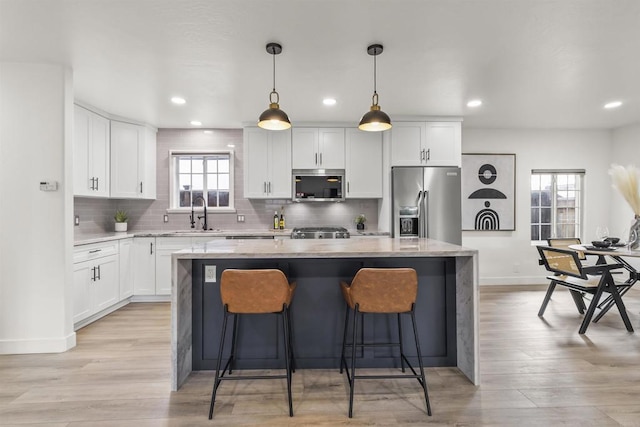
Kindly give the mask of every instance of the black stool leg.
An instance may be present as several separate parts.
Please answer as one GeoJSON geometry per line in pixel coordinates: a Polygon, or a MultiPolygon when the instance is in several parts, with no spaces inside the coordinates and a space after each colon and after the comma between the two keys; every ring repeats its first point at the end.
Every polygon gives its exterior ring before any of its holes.
{"type": "Polygon", "coordinates": [[[354,312],[353,329],[352,351],[351,360],[351,369],[350,388],[349,411],[348,417],[352,419],[353,409],[353,400],[355,384],[355,365],[357,342],[357,322],[359,306],[356,303],[354,312]]]}
{"type": "Polygon", "coordinates": [[[288,341],[290,358],[291,368],[292,373],[295,373],[296,367],[295,363],[295,359],[293,349],[293,331],[291,319],[291,312],[290,307],[287,307],[287,314],[289,337],[288,341]]]}
{"type": "Polygon", "coordinates": [[[340,372],[342,375],[343,371],[343,366],[346,367],[345,353],[345,349],[347,336],[348,325],[349,313],[349,308],[348,304],[345,304],[345,320],[344,325],[342,345],[340,365],[340,372]]]}
{"type": "Polygon", "coordinates": [[[423,388],[424,392],[428,415],[431,416],[432,415],[430,403],[427,388],[426,378],[424,372],[423,362],[422,359],[421,352],[417,330],[414,307],[412,307],[411,314],[413,330],[414,334],[417,352],[421,381],[420,381],[423,388]]]}
{"type": "Polygon", "coordinates": [[[405,371],[404,361],[403,340],[402,327],[401,316],[399,312],[397,315],[398,329],[399,337],[400,355],[401,369],[404,374],[405,371]]]}
{"type": "Polygon", "coordinates": [[[289,410],[290,417],[293,417],[292,395],[291,388],[292,376],[291,371],[290,356],[289,352],[290,348],[290,336],[289,338],[290,331],[288,330],[289,326],[289,322],[288,311],[286,305],[285,305],[282,312],[283,320],[283,328],[284,338],[283,343],[285,351],[285,361],[287,385],[288,396],[289,410]]]}
{"type": "Polygon", "coordinates": [[[229,367],[229,374],[233,374],[232,373],[235,363],[236,357],[237,341],[238,327],[238,323],[239,319],[238,314],[234,314],[233,317],[232,343],[229,367]]]}
{"type": "Polygon", "coordinates": [[[229,316],[226,305],[224,308],[223,320],[221,334],[219,349],[218,354],[218,359],[216,365],[216,370],[214,383],[212,392],[212,396],[210,404],[209,419],[212,419],[214,408],[214,406],[217,389],[220,383],[220,369],[222,361],[223,353],[223,349],[225,338],[228,316],[229,316]]]}

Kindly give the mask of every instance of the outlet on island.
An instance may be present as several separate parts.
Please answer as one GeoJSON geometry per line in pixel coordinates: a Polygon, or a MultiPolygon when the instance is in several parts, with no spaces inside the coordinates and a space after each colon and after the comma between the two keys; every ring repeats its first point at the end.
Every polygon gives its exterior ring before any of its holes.
{"type": "Polygon", "coordinates": [[[205,265],[205,269],[204,274],[206,283],[215,283],[216,281],[216,266],[214,265],[205,265]]]}
{"type": "Polygon", "coordinates": [[[237,215],[237,222],[245,222],[245,216],[243,215],[237,215]]]}

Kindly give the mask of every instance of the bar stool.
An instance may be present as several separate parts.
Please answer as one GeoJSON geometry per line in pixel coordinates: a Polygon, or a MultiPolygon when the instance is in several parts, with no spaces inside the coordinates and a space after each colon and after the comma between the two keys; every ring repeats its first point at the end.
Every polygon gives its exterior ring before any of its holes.
{"type": "Polygon", "coordinates": [[[409,268],[362,268],[357,272],[350,285],[344,282],[340,283],[343,295],[346,302],[346,310],[341,357],[340,373],[345,369],[350,388],[349,407],[349,418],[353,417],[353,398],[356,379],[383,379],[398,378],[417,379],[424,391],[428,416],[432,415],[428,394],[415,318],[415,306],[418,282],[416,270],[409,268]],[[356,348],[378,346],[399,347],[401,368],[405,373],[405,362],[413,374],[381,375],[356,375],[356,348]],[[364,343],[363,338],[361,343],[357,343],[358,313],[376,313],[397,314],[397,320],[399,336],[398,342],[384,343],[364,343]],[[401,314],[407,314],[411,317],[419,367],[418,374],[405,356],[403,348],[401,314]],[[350,310],[353,310],[352,339],[351,343],[347,343],[347,334],[350,310]],[[346,346],[351,346],[351,373],[345,357],[345,350],[346,346]]]}
{"type": "Polygon", "coordinates": [[[282,271],[275,269],[255,269],[251,270],[227,269],[222,272],[220,283],[220,291],[224,312],[218,357],[208,419],[212,419],[216,394],[218,387],[223,380],[248,380],[282,378],[287,380],[289,415],[293,416],[291,387],[292,359],[290,330],[289,307],[296,286],[295,282],[290,284],[282,271]],[[281,314],[284,335],[285,363],[286,375],[267,375],[232,377],[225,377],[225,372],[232,374],[233,365],[235,360],[238,314],[281,314]],[[222,372],[220,372],[228,318],[232,315],[234,319],[231,354],[222,372]]]}

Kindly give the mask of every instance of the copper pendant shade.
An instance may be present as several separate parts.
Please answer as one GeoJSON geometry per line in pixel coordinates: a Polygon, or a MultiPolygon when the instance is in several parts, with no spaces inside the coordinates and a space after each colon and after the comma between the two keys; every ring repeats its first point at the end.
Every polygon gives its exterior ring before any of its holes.
{"type": "Polygon", "coordinates": [[[275,88],[275,55],[282,53],[282,46],[277,43],[267,43],[266,48],[267,52],[273,56],[273,89],[269,95],[270,104],[268,109],[263,112],[259,117],[258,126],[268,130],[282,130],[289,129],[291,126],[290,120],[285,112],[279,108],[279,95],[275,88]]]}
{"type": "Polygon", "coordinates": [[[377,55],[381,54],[383,50],[383,46],[379,44],[374,44],[367,47],[368,54],[374,56],[374,92],[372,98],[372,105],[369,111],[363,115],[359,123],[358,128],[364,131],[382,131],[390,129],[392,127],[390,118],[386,113],[381,110],[378,104],[378,95],[376,89],[376,59],[377,55]]]}

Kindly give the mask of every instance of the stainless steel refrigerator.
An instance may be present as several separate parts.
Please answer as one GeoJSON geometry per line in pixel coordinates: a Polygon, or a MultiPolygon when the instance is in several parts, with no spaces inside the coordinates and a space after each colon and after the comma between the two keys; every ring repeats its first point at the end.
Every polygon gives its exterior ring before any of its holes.
{"type": "Polygon", "coordinates": [[[457,167],[418,167],[392,167],[392,181],[391,185],[392,207],[392,237],[426,237],[459,245],[461,244],[461,169],[457,167]]]}

